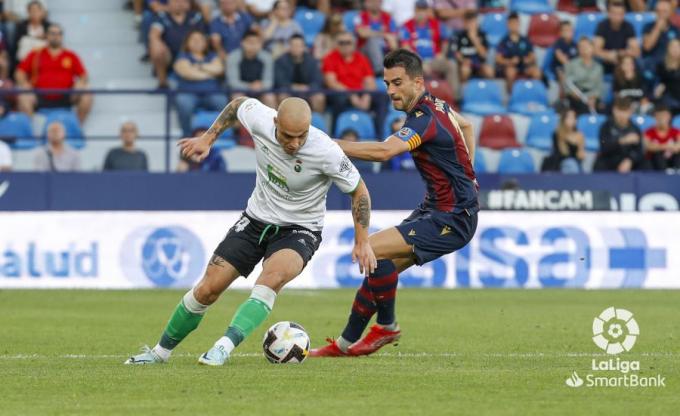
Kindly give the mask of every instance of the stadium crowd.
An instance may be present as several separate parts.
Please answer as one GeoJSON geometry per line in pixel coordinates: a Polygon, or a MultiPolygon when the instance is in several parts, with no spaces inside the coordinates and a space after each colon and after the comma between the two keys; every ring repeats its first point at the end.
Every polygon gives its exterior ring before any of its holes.
{"type": "MultiPolygon", "coordinates": [[[[220,110],[230,99],[246,93],[273,107],[290,95],[306,97],[315,113],[314,124],[335,136],[357,140],[380,138],[398,130],[405,115],[392,110],[381,79],[383,55],[398,46],[416,51],[425,63],[428,89],[435,95],[452,103],[461,112],[479,120],[479,146],[501,152],[501,166],[506,155],[511,160],[508,172],[541,171],[583,172],[585,163],[592,163],[594,171],[679,170],[680,161],[680,85],[680,32],[677,0],[629,1],[559,0],[235,0],[135,0],[130,2],[147,53],[140,59],[149,62],[160,88],[175,91],[174,102],[181,131],[187,137],[208,126],[196,124],[197,113],[220,110]],[[532,150],[544,156],[540,165],[518,163],[532,150]],[[526,135],[519,140],[515,114],[524,118],[526,135]]],[[[0,48],[0,87],[88,89],[88,73],[77,54],[62,44],[64,28],[48,19],[49,0],[31,1],[5,0],[0,48]]],[[[69,123],[84,123],[93,104],[91,94],[0,95],[0,118],[32,116],[36,110],[74,109],[47,120],[45,146],[35,153],[35,170],[78,170],[78,154],[64,142],[69,123]]],[[[146,156],[134,146],[138,128],[130,122],[121,125],[121,148],[111,149],[102,166],[108,170],[147,169],[146,156]]],[[[225,170],[218,151],[202,165],[183,161],[182,170],[225,170]]],[[[0,171],[12,167],[9,146],[0,140],[0,171]]],[[[383,168],[412,169],[408,155],[383,168]]],[[[235,132],[229,139],[246,146],[250,143],[246,132],[235,132]]],[[[477,169],[484,172],[484,159],[474,161],[477,169]]],[[[7,122],[0,119],[0,139],[7,122]]]]}

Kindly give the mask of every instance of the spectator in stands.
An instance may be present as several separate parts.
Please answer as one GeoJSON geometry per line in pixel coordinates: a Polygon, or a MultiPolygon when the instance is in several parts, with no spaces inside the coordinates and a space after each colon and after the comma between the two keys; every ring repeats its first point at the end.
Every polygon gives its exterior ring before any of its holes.
{"type": "Polygon", "coordinates": [[[669,42],[665,58],[658,66],[656,71],[659,82],[654,92],[654,96],[670,108],[674,115],[680,114],[680,40],[674,39],[669,42]]]}
{"type": "Polygon", "coordinates": [[[201,14],[191,10],[190,0],[168,0],[168,12],[160,12],[153,23],[149,35],[149,53],[159,84],[159,88],[168,88],[167,77],[169,68],[179,53],[184,40],[190,32],[197,30],[207,33],[207,28],[201,14]]]}
{"type": "Polygon", "coordinates": [[[221,59],[225,60],[228,54],[240,47],[241,40],[246,32],[255,28],[254,21],[251,15],[244,11],[240,10],[238,0],[219,0],[220,14],[213,19],[210,25],[210,30],[212,46],[218,53],[221,59]]]}
{"type": "Polygon", "coordinates": [[[48,125],[47,130],[47,145],[36,150],[34,158],[34,170],[44,172],[71,172],[80,170],[80,157],[78,152],[68,145],[65,141],[66,132],[64,126],[61,122],[55,121],[48,125]]]}
{"type": "Polygon", "coordinates": [[[615,98],[611,117],[601,126],[599,134],[600,144],[600,149],[594,165],[594,171],[617,171],[622,174],[635,170],[643,170],[647,167],[642,148],[641,131],[630,120],[633,112],[632,103],[629,98],[615,98]]]}
{"type": "Polygon", "coordinates": [[[271,13],[268,20],[262,23],[263,31],[263,36],[265,48],[271,53],[274,59],[278,58],[286,49],[289,40],[294,34],[302,35],[303,31],[299,24],[292,18],[292,8],[288,0],[277,0],[271,13]]]}
{"type": "Polygon", "coordinates": [[[417,0],[382,0],[382,10],[390,15],[394,21],[396,26],[399,27],[414,17],[414,8],[417,0]]]}
{"type": "Polygon", "coordinates": [[[9,69],[9,54],[7,50],[7,45],[5,41],[5,38],[2,32],[0,30],[0,79],[4,79],[7,78],[9,69]]]}
{"type": "Polygon", "coordinates": [[[656,125],[645,132],[645,138],[646,158],[651,161],[652,168],[656,170],[676,169],[680,169],[680,131],[671,125],[671,119],[672,115],[670,109],[666,106],[662,104],[656,106],[654,113],[656,121],[656,125]]]}
{"type": "Polygon", "coordinates": [[[304,97],[308,100],[313,111],[323,113],[325,105],[325,96],[322,92],[308,93],[309,90],[320,90],[323,86],[323,80],[319,63],[307,50],[304,37],[300,34],[296,34],[291,37],[288,43],[288,52],[278,58],[275,63],[274,89],[285,91],[278,94],[278,102],[293,94],[304,97]]]}
{"type": "Polygon", "coordinates": [[[505,78],[508,91],[511,91],[514,83],[519,77],[528,78],[541,79],[541,74],[537,65],[533,47],[528,38],[521,35],[519,17],[518,13],[512,12],[508,17],[507,21],[508,33],[500,42],[497,48],[496,59],[497,69],[497,76],[505,78]]]}
{"type": "MultiPolygon", "coordinates": [[[[430,75],[435,67],[441,66],[446,60],[441,29],[439,21],[433,17],[427,0],[418,0],[415,5],[415,10],[414,17],[405,23],[401,28],[400,35],[401,47],[408,49],[417,53],[422,59],[426,76],[430,75]]],[[[446,68],[441,71],[437,71],[446,74],[446,68]]]]}
{"type": "Polygon", "coordinates": [[[177,108],[180,125],[186,138],[191,130],[191,118],[197,107],[213,111],[221,111],[227,103],[227,98],[220,85],[219,79],[224,73],[225,69],[222,60],[213,52],[209,50],[208,37],[201,31],[191,31],[187,37],[174,65],[174,70],[179,80],[178,88],[189,93],[180,93],[176,95],[175,102],[177,108]]]}
{"type": "MultiPolygon", "coordinates": [[[[241,43],[243,47],[232,52],[227,63],[227,78],[228,84],[231,89],[248,91],[253,94],[258,95],[260,100],[265,104],[271,107],[275,107],[276,103],[274,94],[264,92],[272,89],[273,85],[273,60],[269,52],[262,50],[263,43],[261,38],[257,32],[253,31],[249,31],[244,36],[241,43]]],[[[244,95],[240,92],[232,95],[232,99],[244,95]]]]}
{"type": "Polygon", "coordinates": [[[122,143],[121,147],[114,148],[109,151],[106,156],[103,168],[106,171],[148,171],[148,167],[147,156],[145,152],[136,148],[135,144],[138,137],[138,131],[137,126],[134,122],[128,121],[122,124],[120,128],[120,138],[122,143]]]}
{"type": "MultiPolygon", "coordinates": [[[[322,69],[325,84],[329,89],[340,92],[363,90],[371,91],[376,89],[375,79],[370,62],[363,54],[356,50],[356,42],[354,36],[347,31],[336,36],[336,48],[325,57],[322,64],[322,69]]],[[[345,110],[349,106],[366,111],[371,107],[371,95],[367,93],[351,93],[350,95],[342,94],[330,95],[328,99],[335,116],[345,110]]]]}
{"type": "Polygon", "coordinates": [[[564,81],[564,68],[567,64],[567,63],[578,55],[578,47],[573,38],[574,34],[574,30],[572,24],[568,21],[565,20],[560,23],[560,36],[552,48],[554,52],[554,56],[551,68],[557,79],[561,85],[564,81]]]}
{"type": "MultiPolygon", "coordinates": [[[[197,162],[180,155],[180,158],[177,169],[178,172],[226,172],[226,163],[219,150],[214,146],[212,146],[207,157],[200,162],[197,162]]],[[[196,129],[191,133],[190,137],[199,137],[208,129],[202,127],[196,129]]]]}
{"type": "Polygon", "coordinates": [[[464,14],[464,26],[463,30],[454,33],[449,43],[449,59],[454,60],[458,63],[460,83],[464,83],[471,78],[493,78],[494,74],[492,67],[486,63],[487,55],[489,46],[486,38],[486,34],[479,28],[478,16],[476,11],[469,11],[464,14]]]}
{"type": "Polygon", "coordinates": [[[143,9],[140,22],[140,26],[139,41],[145,45],[145,54],[140,59],[145,62],[149,60],[149,36],[152,24],[156,20],[159,13],[168,11],[167,0],[142,0],[143,5],[143,9]]]}
{"type": "Polygon", "coordinates": [[[464,22],[463,17],[466,12],[477,10],[477,0],[433,0],[433,3],[435,15],[438,19],[443,21],[447,27],[451,32],[463,30],[464,22]]]}
{"type": "Polygon", "coordinates": [[[608,7],[608,15],[607,19],[603,20],[598,24],[594,40],[595,56],[603,62],[605,74],[611,74],[620,56],[627,55],[637,58],[640,56],[640,47],[633,27],[631,23],[625,21],[625,8],[622,2],[616,1],[612,1],[608,7]]]}
{"type": "Polygon", "coordinates": [[[574,109],[578,114],[597,112],[602,106],[600,100],[603,90],[604,83],[603,76],[603,67],[593,58],[593,45],[590,39],[584,37],[579,40],[578,47],[579,54],[577,58],[572,59],[565,67],[565,82],[564,89],[566,92],[570,107],[574,109]]]}
{"type": "Polygon", "coordinates": [[[0,140],[0,172],[7,172],[12,170],[12,154],[10,148],[4,141],[0,140]]]}
{"type": "Polygon", "coordinates": [[[673,25],[670,19],[672,15],[671,2],[667,0],[658,0],[655,8],[656,12],[655,21],[645,24],[643,31],[643,41],[642,48],[644,68],[648,70],[654,71],[659,63],[663,61],[668,44],[671,40],[680,38],[680,30],[673,25]]]}
{"type": "Polygon", "coordinates": [[[258,20],[264,19],[270,14],[274,7],[276,0],[245,0],[245,4],[248,12],[258,20]]]}
{"type": "Polygon", "coordinates": [[[583,134],[577,130],[577,113],[572,109],[568,109],[561,114],[559,125],[553,134],[553,146],[552,153],[543,160],[541,171],[559,171],[563,173],[578,173],[582,172],[582,162],[585,157],[585,140],[583,134]]]}
{"type": "MultiPolygon", "coordinates": [[[[74,52],[63,47],[63,30],[60,25],[51,23],[47,31],[47,47],[32,51],[18,66],[15,76],[18,87],[25,88],[84,89],[88,88],[88,77],[85,69],[78,55],[74,52]]],[[[21,94],[18,98],[18,109],[32,116],[36,106],[40,108],[54,108],[69,107],[75,103],[78,118],[83,124],[92,106],[92,94],[41,94],[36,98],[36,94],[21,94]]]]}
{"type": "Polygon", "coordinates": [[[365,0],[364,5],[364,9],[356,18],[355,30],[358,38],[358,48],[370,59],[374,73],[380,74],[383,70],[382,64],[385,53],[390,50],[395,49],[398,45],[398,37],[396,25],[389,14],[381,10],[381,0],[365,0]]]}
{"type": "Polygon", "coordinates": [[[651,104],[647,97],[648,95],[641,73],[636,66],[635,60],[629,56],[622,56],[614,72],[613,90],[616,97],[629,97],[633,103],[634,112],[647,113],[651,106],[651,104]]]}
{"type": "MultiPolygon", "coordinates": [[[[367,161],[354,159],[351,159],[353,163],[358,170],[362,172],[374,172],[374,162],[367,161]]],[[[357,131],[351,128],[347,128],[342,131],[340,135],[339,140],[344,140],[353,142],[357,142],[360,140],[357,131]]]]}
{"type": "Polygon", "coordinates": [[[346,31],[343,21],[342,14],[335,13],[327,17],[324,26],[319,34],[315,37],[313,48],[314,57],[318,60],[322,60],[335,46],[336,42],[335,38],[338,34],[346,31]]]}
{"type": "Polygon", "coordinates": [[[47,19],[47,12],[41,2],[35,0],[28,3],[27,8],[28,17],[17,25],[15,36],[15,43],[14,48],[16,55],[17,62],[23,60],[32,50],[41,48],[47,45],[47,41],[46,37],[48,28],[50,23],[47,19]]]}

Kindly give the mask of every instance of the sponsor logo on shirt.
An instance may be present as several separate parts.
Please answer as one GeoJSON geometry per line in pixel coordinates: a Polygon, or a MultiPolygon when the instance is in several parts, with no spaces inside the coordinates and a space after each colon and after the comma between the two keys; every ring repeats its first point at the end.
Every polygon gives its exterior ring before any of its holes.
{"type": "Polygon", "coordinates": [[[268,177],[269,182],[273,184],[286,192],[291,191],[287,184],[287,180],[281,171],[268,163],[267,167],[268,177]]]}
{"type": "Polygon", "coordinates": [[[341,161],[339,167],[339,173],[344,175],[347,176],[352,169],[352,165],[351,162],[347,156],[344,156],[341,161]]]}

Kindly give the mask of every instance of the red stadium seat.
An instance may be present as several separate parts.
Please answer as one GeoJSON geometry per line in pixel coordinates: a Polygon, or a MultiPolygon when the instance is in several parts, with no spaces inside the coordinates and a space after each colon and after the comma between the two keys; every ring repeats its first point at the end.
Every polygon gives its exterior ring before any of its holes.
{"type": "Polygon", "coordinates": [[[441,99],[448,103],[453,108],[455,104],[455,96],[454,92],[449,83],[443,80],[434,78],[426,80],[426,88],[430,93],[436,97],[441,99]]]}
{"type": "Polygon", "coordinates": [[[555,15],[546,14],[536,14],[531,16],[531,19],[529,24],[528,35],[530,42],[536,46],[546,48],[551,46],[556,42],[559,37],[560,31],[560,19],[555,15]]]}
{"type": "Polygon", "coordinates": [[[560,11],[575,14],[586,11],[599,11],[598,6],[586,7],[580,7],[576,4],[575,0],[558,0],[557,6],[557,10],[560,11]]]}
{"type": "Polygon", "coordinates": [[[501,115],[492,115],[484,117],[480,133],[479,146],[497,150],[508,148],[521,147],[516,138],[516,134],[513,122],[509,116],[501,115]]]}

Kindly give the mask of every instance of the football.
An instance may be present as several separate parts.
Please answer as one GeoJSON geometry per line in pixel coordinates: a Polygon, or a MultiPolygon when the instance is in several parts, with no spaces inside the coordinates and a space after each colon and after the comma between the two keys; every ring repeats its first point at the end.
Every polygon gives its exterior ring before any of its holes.
{"type": "Polygon", "coordinates": [[[310,344],[310,339],[304,328],[300,325],[293,322],[283,321],[275,324],[268,329],[264,336],[263,343],[263,348],[264,354],[268,361],[275,364],[282,363],[302,363],[306,358],[309,352],[310,344]]]}

